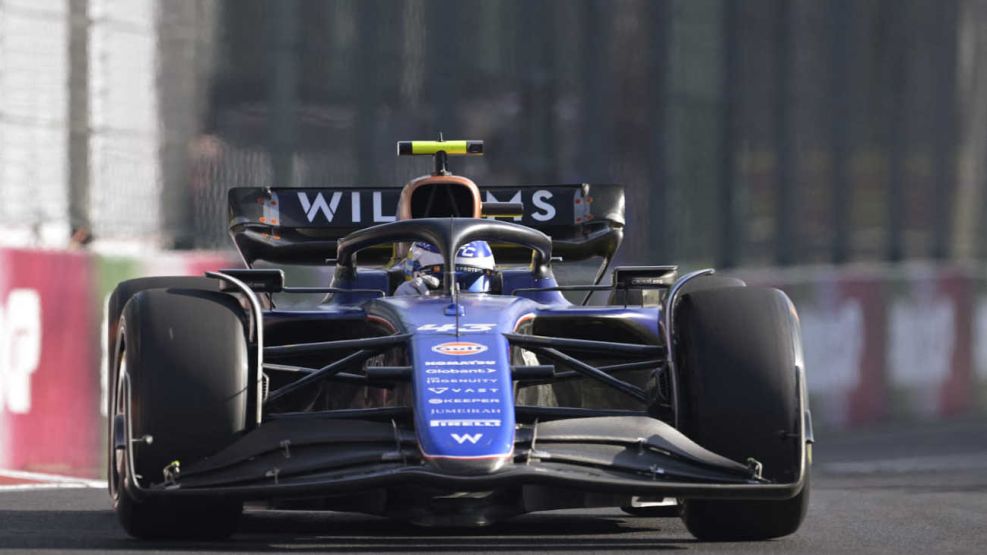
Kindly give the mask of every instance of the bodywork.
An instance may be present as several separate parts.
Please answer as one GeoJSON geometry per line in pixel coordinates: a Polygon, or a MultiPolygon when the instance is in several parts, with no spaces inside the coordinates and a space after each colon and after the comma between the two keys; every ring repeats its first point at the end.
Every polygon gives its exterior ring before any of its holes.
{"type": "MultiPolygon", "coordinates": [[[[248,369],[250,424],[246,433],[201,461],[184,461],[157,477],[128,474],[127,488],[132,496],[222,496],[268,501],[274,505],[349,510],[407,518],[423,524],[480,525],[523,512],[584,506],[629,506],[632,498],[702,498],[787,499],[801,491],[810,436],[803,369],[797,368],[803,417],[797,446],[801,469],[795,482],[775,484],[763,478],[757,462],[744,464],[706,450],[680,432],[672,323],[677,293],[686,282],[709,271],[677,277],[673,267],[654,267],[645,281],[598,285],[623,234],[623,196],[618,187],[571,186],[483,190],[493,200],[521,199],[527,209],[517,224],[481,224],[471,217],[409,219],[362,230],[365,216],[379,219],[400,210],[398,190],[321,190],[233,189],[230,198],[233,237],[248,267],[258,260],[288,263],[332,258],[337,267],[334,282],[326,289],[286,287],[279,272],[267,270],[230,270],[209,274],[230,294],[240,298],[250,321],[252,361],[248,369]],[[489,294],[462,294],[447,290],[428,297],[390,297],[395,277],[384,262],[398,251],[402,239],[430,237],[451,252],[475,233],[528,242],[501,246],[499,259],[524,262],[503,271],[499,291],[489,294]],[[565,259],[604,258],[593,285],[580,287],[560,286],[551,269],[553,255],[565,259]],[[588,307],[564,297],[566,291],[615,293],[623,287],[624,303],[588,307]],[[304,309],[278,309],[276,298],[297,293],[325,293],[327,298],[304,309]],[[656,291],[658,302],[628,302],[630,289],[656,291]]],[[[133,460],[131,422],[116,421],[115,445],[133,460]]],[[[120,377],[118,394],[129,397],[126,375],[120,377]]]]}

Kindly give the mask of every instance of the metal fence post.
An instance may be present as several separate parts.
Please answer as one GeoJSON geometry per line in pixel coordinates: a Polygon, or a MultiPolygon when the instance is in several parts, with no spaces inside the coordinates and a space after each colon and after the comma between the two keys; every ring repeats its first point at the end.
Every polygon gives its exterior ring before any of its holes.
{"type": "Polygon", "coordinates": [[[653,31],[650,36],[648,57],[650,81],[648,85],[651,92],[648,107],[648,120],[651,131],[648,164],[650,194],[647,196],[649,208],[647,212],[650,216],[645,224],[649,229],[650,244],[654,252],[644,252],[648,260],[664,261],[672,259],[672,243],[669,222],[670,213],[669,202],[670,173],[668,169],[668,136],[670,131],[667,118],[670,65],[669,46],[672,27],[670,20],[671,15],[670,2],[661,1],[648,3],[650,19],[653,23],[653,31]]]}
{"type": "Polygon", "coordinates": [[[721,99],[722,107],[722,128],[719,148],[720,168],[718,183],[719,193],[716,200],[718,216],[717,266],[728,268],[736,266],[741,258],[740,248],[742,244],[741,229],[738,225],[736,204],[738,179],[735,165],[737,145],[737,113],[741,104],[742,84],[739,78],[739,31],[739,14],[740,6],[738,2],[729,1],[723,6],[722,21],[721,99]]]}
{"type": "Polygon", "coordinates": [[[358,50],[355,57],[357,61],[355,69],[357,85],[356,91],[357,123],[355,130],[356,140],[356,162],[359,177],[361,181],[358,185],[377,183],[378,167],[380,166],[376,149],[375,135],[379,94],[378,71],[377,59],[380,51],[379,42],[384,39],[378,31],[378,20],[380,16],[380,4],[373,0],[362,0],[356,7],[356,18],[358,33],[358,50]]]}
{"type": "Polygon", "coordinates": [[[830,251],[830,259],[835,265],[849,261],[851,248],[850,243],[851,230],[850,219],[854,198],[849,170],[849,159],[851,150],[850,125],[850,44],[853,33],[853,21],[850,0],[832,0],[829,4],[828,38],[830,44],[829,59],[829,131],[831,195],[830,202],[830,221],[832,236],[830,251]]]}
{"type": "Polygon", "coordinates": [[[271,20],[269,24],[269,34],[271,45],[271,55],[269,99],[270,105],[269,127],[270,131],[269,144],[274,185],[279,186],[294,186],[293,161],[297,137],[298,54],[296,51],[299,31],[298,4],[296,0],[282,0],[271,4],[271,20]]]}
{"type": "Polygon", "coordinates": [[[775,260],[780,265],[790,265],[796,262],[799,243],[797,220],[798,195],[797,171],[795,158],[793,125],[794,99],[792,94],[791,69],[794,46],[792,4],[789,0],[779,0],[776,10],[775,30],[776,34],[775,67],[776,113],[775,126],[776,182],[775,199],[776,203],[775,236],[775,260]]]}
{"type": "Polygon", "coordinates": [[[950,229],[952,199],[955,192],[956,162],[955,152],[956,138],[956,56],[957,52],[956,27],[958,6],[953,0],[936,3],[936,17],[935,34],[936,39],[935,65],[934,104],[939,115],[935,120],[934,142],[933,177],[929,189],[933,208],[932,225],[931,257],[935,259],[946,259],[950,254],[949,233],[950,229]]]}
{"type": "Polygon", "coordinates": [[[612,113],[608,108],[612,71],[606,62],[611,41],[611,29],[612,19],[601,0],[586,0],[582,5],[580,27],[582,58],[584,62],[580,84],[582,100],[580,145],[578,151],[581,170],[587,181],[608,181],[608,166],[612,152],[610,148],[611,134],[610,120],[612,113]]]}
{"type": "Polygon", "coordinates": [[[68,142],[69,206],[69,216],[72,241],[77,244],[86,242],[91,238],[92,224],[90,217],[89,170],[89,139],[90,135],[89,108],[89,39],[90,25],[88,0],[66,0],[68,5],[69,31],[68,50],[68,108],[69,130],[68,142]]]}
{"type": "Polygon", "coordinates": [[[890,29],[886,36],[889,44],[888,50],[890,59],[886,65],[886,77],[883,81],[889,100],[884,115],[884,121],[888,153],[887,208],[887,231],[885,256],[888,261],[895,262],[901,261],[905,255],[904,233],[905,187],[905,171],[904,164],[907,148],[908,113],[906,100],[907,72],[906,66],[908,42],[903,35],[903,28],[905,23],[903,10],[907,10],[907,5],[902,5],[895,0],[886,0],[882,5],[891,14],[886,22],[890,29]]]}

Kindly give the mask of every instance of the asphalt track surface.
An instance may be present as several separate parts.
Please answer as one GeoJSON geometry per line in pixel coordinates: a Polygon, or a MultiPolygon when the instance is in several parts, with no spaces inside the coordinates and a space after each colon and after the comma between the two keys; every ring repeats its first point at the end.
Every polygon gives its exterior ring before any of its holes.
{"type": "Polygon", "coordinates": [[[460,530],[423,529],[372,517],[337,513],[247,512],[236,536],[222,543],[186,543],[140,542],[127,538],[117,524],[104,490],[89,487],[16,490],[0,488],[0,552],[84,553],[133,552],[196,553],[312,553],[490,552],[595,553],[680,551],[702,553],[987,553],[987,417],[935,424],[925,424],[838,435],[819,434],[815,455],[814,485],[809,515],[797,535],[769,542],[716,544],[695,542],[678,519],[633,518],[614,510],[571,510],[528,515],[486,529],[460,530]]]}

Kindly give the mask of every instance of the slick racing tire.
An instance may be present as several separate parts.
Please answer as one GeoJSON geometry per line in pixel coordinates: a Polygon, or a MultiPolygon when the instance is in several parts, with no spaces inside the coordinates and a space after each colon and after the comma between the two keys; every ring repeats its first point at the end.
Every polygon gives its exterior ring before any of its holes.
{"type": "MultiPolygon", "coordinates": [[[[752,458],[763,465],[763,477],[778,483],[796,482],[800,470],[802,447],[799,432],[802,418],[796,365],[801,363],[800,335],[793,305],[784,293],[776,289],[728,287],[695,291],[683,296],[676,313],[677,353],[684,394],[682,419],[683,431],[696,442],[714,452],[745,464],[752,458]]],[[[806,513],[809,496],[809,481],[806,473],[803,489],[795,497],[785,500],[685,500],[682,517],[688,530],[699,539],[718,541],[760,540],[792,534],[798,529],[806,513]]]]}
{"type": "MultiPolygon", "coordinates": [[[[666,377],[656,371],[649,385],[651,387],[653,401],[649,404],[648,411],[650,416],[666,422],[674,422],[674,415],[668,399],[669,394],[667,393],[671,386],[666,377]]],[[[731,288],[746,287],[746,283],[738,278],[716,275],[701,275],[690,280],[683,285],[678,294],[678,300],[691,293],[708,290],[731,288]]],[[[647,514],[647,511],[638,511],[638,514],[647,514]]]]}
{"type": "Polygon", "coordinates": [[[699,276],[690,280],[683,285],[679,293],[680,298],[687,294],[705,290],[719,289],[737,287],[746,287],[746,282],[738,278],[714,274],[699,276]]]}
{"type": "Polygon", "coordinates": [[[247,428],[248,354],[243,311],[234,297],[211,291],[172,288],[139,291],[127,303],[120,318],[118,336],[116,402],[113,407],[110,439],[113,449],[109,471],[114,507],[126,533],[138,538],[222,538],[234,533],[243,505],[238,499],[167,497],[143,494],[140,490],[165,481],[164,470],[177,460],[180,468],[221,450],[247,428]],[[124,445],[133,438],[133,461],[124,445]]]}
{"type": "MultiPolygon", "coordinates": [[[[116,356],[119,352],[118,344],[121,340],[119,327],[121,315],[126,304],[134,295],[142,291],[158,288],[179,288],[218,291],[217,281],[209,278],[192,276],[158,276],[126,280],[119,283],[107,299],[104,316],[105,350],[107,361],[107,379],[106,414],[113,415],[116,402],[116,385],[118,381],[116,356]]],[[[113,442],[109,441],[107,461],[114,461],[113,442]]],[[[107,421],[108,437],[113,438],[113,418],[107,421]]],[[[115,495],[114,491],[116,484],[111,480],[108,485],[111,496],[115,495]]]]}
{"type": "Polygon", "coordinates": [[[119,283],[108,298],[106,309],[107,353],[115,353],[119,320],[123,310],[128,301],[138,292],[151,289],[162,288],[182,288],[218,291],[218,280],[204,277],[190,276],[162,276],[131,279],[119,283]]]}

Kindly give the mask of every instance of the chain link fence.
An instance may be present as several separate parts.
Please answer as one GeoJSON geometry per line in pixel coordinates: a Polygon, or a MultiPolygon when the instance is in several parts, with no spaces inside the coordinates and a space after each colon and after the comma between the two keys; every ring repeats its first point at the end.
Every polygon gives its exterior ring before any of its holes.
{"type": "Polygon", "coordinates": [[[4,0],[0,5],[0,200],[0,216],[3,222],[3,242],[22,243],[37,241],[51,242],[68,236],[68,195],[67,164],[68,90],[65,83],[68,67],[68,42],[67,11],[65,3],[40,3],[27,0],[4,0]]]}

